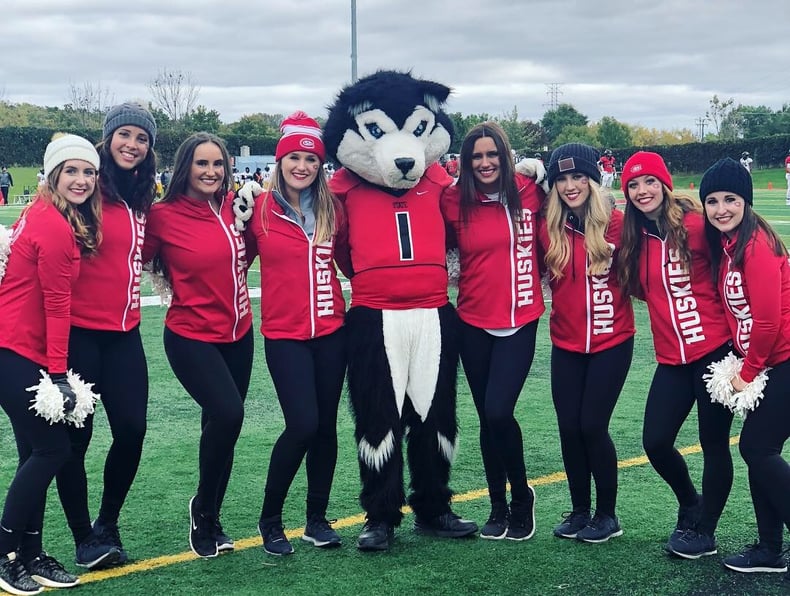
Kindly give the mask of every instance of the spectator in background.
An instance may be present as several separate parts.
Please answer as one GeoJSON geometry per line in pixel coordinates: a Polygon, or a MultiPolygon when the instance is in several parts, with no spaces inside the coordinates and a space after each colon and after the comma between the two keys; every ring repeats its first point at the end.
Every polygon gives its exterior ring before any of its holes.
{"type": "Polygon", "coordinates": [[[0,200],[0,204],[9,205],[8,197],[10,189],[13,185],[13,179],[10,172],[9,173],[7,169],[4,165],[0,174],[0,190],[2,193],[2,197],[0,200]]]}
{"type": "Polygon", "coordinates": [[[786,174],[785,175],[787,183],[786,201],[786,205],[790,207],[790,150],[788,150],[788,153],[785,159],[785,170],[786,174]]]}
{"type": "Polygon", "coordinates": [[[166,192],[170,182],[172,176],[170,168],[165,168],[160,175],[160,179],[163,192],[166,192]]]}
{"type": "Polygon", "coordinates": [[[454,178],[458,178],[459,173],[459,166],[456,154],[452,154],[446,164],[445,168],[448,174],[454,178]]]}
{"type": "Polygon", "coordinates": [[[601,173],[601,186],[605,189],[611,189],[614,181],[616,160],[611,150],[607,149],[597,162],[601,173]]]}
{"type": "Polygon", "coordinates": [[[741,155],[740,163],[747,171],[751,173],[752,166],[753,160],[750,156],[749,152],[744,151],[741,155]]]}
{"type": "Polygon", "coordinates": [[[253,181],[262,186],[263,180],[262,171],[260,167],[257,167],[256,170],[253,175],[253,181]]]}
{"type": "Polygon", "coordinates": [[[37,176],[37,189],[41,189],[45,186],[46,182],[46,177],[44,174],[44,170],[43,168],[38,171],[37,176]]]}

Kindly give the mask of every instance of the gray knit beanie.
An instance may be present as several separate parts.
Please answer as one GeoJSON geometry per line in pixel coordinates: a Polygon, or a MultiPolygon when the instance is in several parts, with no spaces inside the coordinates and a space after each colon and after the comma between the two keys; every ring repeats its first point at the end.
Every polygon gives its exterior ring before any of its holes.
{"type": "Polygon", "coordinates": [[[132,125],[137,126],[145,130],[150,139],[150,147],[154,148],[157,130],[156,122],[150,112],[144,107],[138,103],[127,102],[113,107],[108,111],[103,124],[103,137],[106,139],[118,128],[125,125],[132,125]]]}

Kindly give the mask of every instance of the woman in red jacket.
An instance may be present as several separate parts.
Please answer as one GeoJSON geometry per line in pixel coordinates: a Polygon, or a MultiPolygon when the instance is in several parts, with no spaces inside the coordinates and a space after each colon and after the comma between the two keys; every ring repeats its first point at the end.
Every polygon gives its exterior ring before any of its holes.
{"type": "Polygon", "coordinates": [[[743,551],[724,559],[724,566],[739,572],[784,572],[788,568],[782,552],[784,526],[790,527],[790,466],[782,456],[782,450],[790,434],[790,266],[787,249],[777,234],[765,220],[753,210],[752,176],[735,160],[726,158],[717,162],[706,171],[701,181],[700,192],[706,215],[705,228],[712,256],[713,270],[736,351],[743,359],[740,370],[727,378],[736,399],[735,409],[746,413],[739,444],[740,453],[748,466],[750,487],[756,519],[759,541],[743,551]],[[768,373],[760,401],[748,397],[757,398],[759,378],[768,373]]]}
{"type": "Polygon", "coordinates": [[[253,340],[251,307],[246,278],[248,265],[244,236],[235,228],[232,201],[232,175],[229,156],[224,141],[210,133],[195,133],[183,142],[176,153],[172,179],[162,200],[154,204],[149,215],[143,251],[143,263],[153,259],[155,271],[162,273],[172,286],[172,300],[165,319],[164,346],[171,368],[188,393],[202,408],[199,466],[200,476],[196,495],[189,502],[190,525],[189,540],[191,549],[200,557],[216,557],[219,551],[234,549],[234,542],[223,532],[219,516],[232,466],[234,450],[243,422],[244,406],[252,368],[253,340]]]}
{"type": "Polygon", "coordinates": [[[80,581],[42,550],[42,536],[47,488],[70,455],[70,440],[64,416],[75,409],[77,397],[67,373],[72,286],[79,272],[81,254],[87,256],[95,253],[100,241],[101,204],[97,181],[100,159],[92,143],[76,135],[64,135],[54,139],[47,147],[44,157],[46,184],[13,226],[7,263],[3,263],[0,290],[3,314],[0,321],[0,405],[11,420],[20,460],[15,476],[8,488],[0,525],[0,589],[16,594],[37,594],[45,587],[71,587],[80,581]],[[57,416],[54,420],[37,416],[30,405],[31,390],[41,380],[40,386],[54,384],[57,416]]]}
{"type": "Polygon", "coordinates": [[[441,199],[441,208],[448,226],[449,243],[458,246],[461,270],[458,285],[457,311],[461,322],[460,355],[480,421],[480,443],[491,503],[491,515],[479,534],[482,538],[495,539],[527,540],[533,536],[535,528],[534,510],[535,494],[527,479],[521,430],[514,416],[515,406],[533,360],[538,321],[545,308],[541,289],[536,225],[544,194],[533,179],[516,174],[509,142],[504,131],[495,122],[485,122],[471,129],[462,143],[460,176],[456,185],[447,188],[441,199]],[[509,480],[512,500],[509,507],[506,498],[506,485],[509,480]]]}
{"type": "Polygon", "coordinates": [[[571,495],[572,511],[554,531],[554,536],[598,543],[623,534],[615,511],[617,492],[617,454],[607,428],[630,367],[633,352],[634,316],[631,303],[617,281],[617,262],[623,218],[623,213],[613,208],[599,186],[601,174],[597,166],[598,154],[591,146],[571,142],[553,150],[548,167],[548,181],[551,186],[539,224],[539,239],[544,252],[552,298],[550,329],[552,343],[551,368],[552,395],[557,417],[564,463],[571,495]],[[591,518],[591,479],[595,481],[596,495],[595,515],[591,518]]]}
{"type": "Polygon", "coordinates": [[[694,559],[718,552],[714,533],[731,489],[733,469],[729,443],[732,413],[721,405],[711,402],[702,377],[710,363],[722,359],[730,350],[730,335],[724,318],[722,305],[712,279],[710,253],[705,240],[704,219],[699,202],[688,196],[674,193],[671,175],[660,155],[650,152],[637,152],[624,165],[621,181],[627,198],[620,257],[620,282],[627,292],[646,301],[650,318],[657,365],[647,399],[643,429],[643,446],[651,464],[672,489],[679,504],[678,521],[666,547],[668,551],[683,558],[694,559]],[[683,457],[674,446],[679,430],[696,402],[699,434],[704,460],[701,496],[695,487],[683,457]]]}
{"type": "Polygon", "coordinates": [[[57,476],[58,491],[75,542],[77,564],[88,569],[99,569],[127,562],[128,556],[123,547],[117,525],[120,512],[138,470],[145,435],[148,397],[148,372],[140,331],[140,279],[142,271],[141,253],[147,214],[154,199],[156,162],[154,151],[157,127],[151,113],[139,104],[125,103],[111,108],[105,117],[102,140],[97,147],[103,164],[100,173],[102,197],[102,241],[95,255],[83,261],[73,292],[69,354],[69,366],[95,383],[95,389],[101,396],[112,434],[112,442],[105,460],[101,504],[98,516],[92,524],[89,510],[85,457],[93,433],[93,416],[86,420],[85,428],[70,428],[73,455],[57,476]]]}
{"type": "Polygon", "coordinates": [[[277,440],[271,453],[259,526],[265,552],[275,555],[289,555],[294,551],[283,531],[282,510],[290,486],[302,462],[306,458],[307,486],[305,540],[319,547],[340,546],[340,538],[327,522],[326,513],[337,457],[337,413],[346,367],[345,332],[343,325],[345,303],[334,263],[335,240],[343,224],[342,208],[329,191],[323,167],[325,152],[318,123],[303,112],[296,112],[284,120],[281,126],[282,136],[277,146],[271,188],[257,200],[249,231],[250,258],[259,253],[261,272],[261,324],[267,364],[285,420],[285,428],[277,440]]]}

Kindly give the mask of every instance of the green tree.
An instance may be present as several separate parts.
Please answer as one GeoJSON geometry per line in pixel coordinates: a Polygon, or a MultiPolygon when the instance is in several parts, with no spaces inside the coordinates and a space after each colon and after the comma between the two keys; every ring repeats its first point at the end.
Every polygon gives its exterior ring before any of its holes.
{"type": "Polygon", "coordinates": [[[723,101],[719,99],[717,95],[714,95],[709,102],[709,109],[705,114],[707,118],[711,123],[713,127],[713,135],[720,137],[722,132],[721,128],[722,124],[728,116],[733,110],[734,99],[730,98],[723,101]]]}
{"type": "Polygon", "coordinates": [[[548,143],[553,146],[559,145],[558,138],[565,128],[570,127],[585,127],[588,123],[588,118],[577,110],[570,104],[559,104],[558,107],[545,113],[541,121],[548,143]]]}
{"type": "Polygon", "coordinates": [[[553,148],[566,143],[582,143],[596,147],[598,136],[594,128],[584,125],[566,125],[553,142],[553,148]]]}
{"type": "Polygon", "coordinates": [[[279,136],[279,128],[284,116],[280,114],[272,114],[257,113],[242,116],[239,120],[224,127],[225,134],[233,134],[243,136],[279,136]]]}
{"type": "Polygon", "coordinates": [[[612,117],[604,116],[598,124],[598,139],[599,145],[603,148],[618,148],[629,147],[632,143],[631,130],[627,125],[619,122],[612,117]]]}
{"type": "Polygon", "coordinates": [[[184,117],[182,123],[185,129],[191,132],[196,132],[203,131],[218,134],[222,126],[219,113],[215,110],[209,110],[204,105],[199,105],[194,111],[184,117]]]}

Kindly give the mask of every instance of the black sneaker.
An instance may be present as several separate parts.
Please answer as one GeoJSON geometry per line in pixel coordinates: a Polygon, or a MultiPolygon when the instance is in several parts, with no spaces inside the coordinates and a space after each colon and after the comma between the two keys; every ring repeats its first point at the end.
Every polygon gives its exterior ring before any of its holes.
{"type": "Polygon", "coordinates": [[[665,549],[670,553],[686,559],[697,559],[703,556],[707,556],[717,554],[717,544],[714,536],[704,534],[692,529],[690,529],[678,534],[674,533],[670,538],[665,549]]]}
{"type": "Polygon", "coordinates": [[[225,532],[218,518],[214,522],[214,537],[217,547],[218,552],[225,552],[234,550],[235,546],[234,541],[225,532]]]}
{"type": "Polygon", "coordinates": [[[361,533],[358,538],[357,547],[360,551],[385,551],[389,549],[394,537],[394,527],[386,522],[382,522],[367,520],[361,533]]]}
{"type": "Polygon", "coordinates": [[[25,567],[17,557],[16,552],[12,552],[0,557],[0,588],[7,592],[21,596],[38,594],[43,591],[44,587],[32,578],[25,567]]]}
{"type": "Polygon", "coordinates": [[[596,513],[587,525],[577,532],[576,539],[588,543],[602,543],[607,541],[611,538],[622,536],[623,532],[617,518],[604,514],[596,513]]]}
{"type": "Polygon", "coordinates": [[[128,554],[124,549],[120,537],[117,522],[106,523],[97,518],[92,525],[94,532],[104,544],[108,544],[115,547],[119,552],[119,558],[116,563],[120,565],[128,562],[128,554]]]}
{"type": "Polygon", "coordinates": [[[217,543],[214,534],[214,528],[215,518],[210,518],[198,512],[195,507],[196,497],[191,497],[189,504],[190,521],[189,536],[189,542],[191,550],[198,556],[206,558],[212,558],[218,555],[217,543]]]}
{"type": "Polygon", "coordinates": [[[512,501],[510,507],[510,515],[509,526],[506,535],[506,540],[523,541],[530,539],[535,534],[535,502],[536,498],[534,490],[531,486],[528,486],[531,496],[530,502],[525,502],[512,501]]]}
{"type": "Polygon", "coordinates": [[[264,551],[269,554],[277,556],[290,555],[295,551],[285,535],[283,525],[279,522],[269,523],[259,522],[259,531],[262,538],[264,551]]]}
{"type": "Polygon", "coordinates": [[[341,544],[341,538],[331,526],[336,520],[329,522],[321,515],[315,515],[308,518],[302,537],[302,539],[313,544],[315,547],[328,547],[326,548],[339,547],[341,544]]]}
{"type": "Polygon", "coordinates": [[[589,509],[576,510],[563,514],[563,521],[553,529],[553,535],[560,538],[575,539],[578,532],[589,524],[591,520],[589,509]]]}
{"type": "Polygon", "coordinates": [[[487,522],[480,531],[480,537],[484,539],[497,540],[504,539],[507,532],[509,516],[509,508],[506,502],[494,502],[492,506],[491,512],[487,522]]]}
{"type": "Polygon", "coordinates": [[[40,555],[25,565],[26,569],[33,580],[42,586],[54,588],[67,588],[72,587],[78,584],[80,580],[77,576],[67,572],[61,563],[43,551],[40,555]]]}
{"type": "Polygon", "coordinates": [[[85,540],[76,547],[76,551],[75,562],[77,566],[93,570],[105,569],[119,564],[121,556],[117,548],[109,544],[104,543],[93,531],[85,540]]]}
{"type": "Polygon", "coordinates": [[[678,511],[677,523],[675,528],[669,538],[668,543],[674,539],[678,540],[685,531],[696,529],[701,517],[702,511],[702,495],[697,495],[695,504],[686,506],[679,506],[678,511]]]}
{"type": "Polygon", "coordinates": [[[459,538],[469,536],[477,533],[478,527],[475,522],[463,519],[451,511],[428,520],[421,519],[417,517],[414,523],[414,529],[416,533],[428,536],[447,538],[459,538]]]}
{"type": "Polygon", "coordinates": [[[777,552],[768,548],[759,542],[747,547],[740,553],[726,557],[723,561],[724,566],[732,570],[744,573],[766,572],[767,573],[782,573],[787,571],[788,567],[781,552],[777,552]]]}

